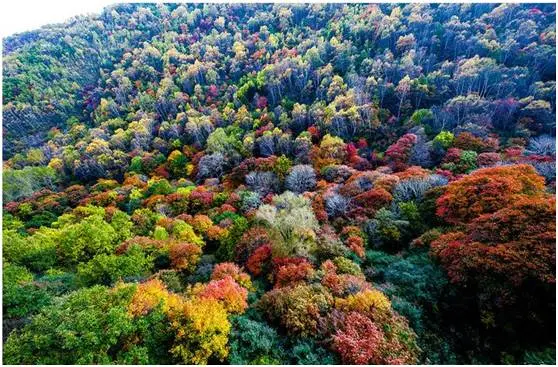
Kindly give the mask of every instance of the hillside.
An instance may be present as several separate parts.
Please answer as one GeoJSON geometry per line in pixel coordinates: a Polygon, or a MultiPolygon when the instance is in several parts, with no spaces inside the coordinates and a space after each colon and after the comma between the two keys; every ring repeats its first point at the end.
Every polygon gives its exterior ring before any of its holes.
{"type": "Polygon", "coordinates": [[[3,359],[8,364],[519,364],[555,364],[555,321],[556,13],[554,4],[312,4],[308,5],[124,4],[107,7],[100,15],[78,16],[66,22],[3,39],[3,359]]]}

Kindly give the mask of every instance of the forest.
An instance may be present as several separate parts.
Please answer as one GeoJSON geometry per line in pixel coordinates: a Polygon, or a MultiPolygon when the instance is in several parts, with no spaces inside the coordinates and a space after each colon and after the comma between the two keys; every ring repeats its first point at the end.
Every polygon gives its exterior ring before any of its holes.
{"type": "Polygon", "coordinates": [[[117,4],[93,14],[3,38],[3,168],[2,209],[3,361],[7,364],[556,364],[556,11],[555,4],[117,4]]]}

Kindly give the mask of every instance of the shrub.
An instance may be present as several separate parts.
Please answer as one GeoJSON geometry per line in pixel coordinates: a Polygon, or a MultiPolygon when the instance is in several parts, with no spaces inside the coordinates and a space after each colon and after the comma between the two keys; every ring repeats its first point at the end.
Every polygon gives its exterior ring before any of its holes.
{"type": "Polygon", "coordinates": [[[541,135],[530,140],[529,144],[527,149],[528,153],[538,155],[544,155],[554,157],[556,156],[556,137],[552,137],[547,135],[541,135]]]}
{"type": "Polygon", "coordinates": [[[232,277],[238,284],[247,289],[251,289],[252,285],[251,286],[250,276],[241,270],[236,264],[227,262],[216,264],[211,275],[211,280],[219,280],[223,279],[228,276],[232,277]]]}
{"type": "Polygon", "coordinates": [[[385,155],[390,165],[394,170],[399,171],[403,170],[407,167],[408,161],[411,155],[413,146],[417,143],[417,136],[414,134],[405,134],[387,149],[385,155]]]}
{"type": "Polygon", "coordinates": [[[383,332],[368,318],[356,312],[350,312],[343,322],[343,328],[337,331],[333,339],[333,344],[334,348],[340,355],[343,363],[350,364],[385,364],[390,361],[383,360],[380,355],[381,345],[384,338],[383,332]]]}
{"type": "Polygon", "coordinates": [[[338,194],[333,194],[325,197],[325,207],[327,214],[331,218],[347,215],[350,209],[350,200],[338,194]]]}
{"type": "Polygon", "coordinates": [[[332,365],[337,363],[337,358],[330,350],[326,349],[316,342],[315,340],[307,338],[299,338],[293,346],[291,352],[291,357],[294,364],[301,365],[332,365]]]}
{"type": "Polygon", "coordinates": [[[426,191],[427,191],[433,187],[446,185],[447,181],[444,177],[437,175],[432,175],[424,179],[410,179],[398,182],[393,191],[393,197],[396,202],[421,201],[426,191]]]}

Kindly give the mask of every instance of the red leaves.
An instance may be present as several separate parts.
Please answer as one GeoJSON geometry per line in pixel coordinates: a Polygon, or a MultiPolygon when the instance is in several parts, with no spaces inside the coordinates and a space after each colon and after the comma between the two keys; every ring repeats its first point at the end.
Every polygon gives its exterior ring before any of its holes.
{"type": "Polygon", "coordinates": [[[201,299],[213,299],[221,302],[227,312],[236,312],[241,313],[248,307],[247,298],[248,291],[242,287],[230,276],[225,276],[223,279],[211,281],[200,290],[196,295],[201,299]]]}
{"type": "Polygon", "coordinates": [[[255,277],[261,274],[265,265],[271,258],[271,245],[263,245],[255,250],[253,254],[249,257],[247,261],[246,267],[255,277]]]}
{"type": "Polygon", "coordinates": [[[373,216],[377,210],[388,205],[393,200],[392,196],[389,192],[382,188],[374,188],[358,195],[353,199],[353,203],[361,208],[365,215],[369,216],[373,216]]]}
{"type": "Polygon", "coordinates": [[[532,166],[518,165],[483,169],[450,184],[443,196],[438,199],[437,213],[450,223],[465,225],[462,230],[444,234],[432,243],[432,252],[446,269],[452,282],[465,284],[473,282],[479,288],[484,298],[497,300],[497,306],[513,302],[522,292],[520,288],[529,281],[550,284],[555,284],[555,199],[547,196],[544,190],[544,179],[536,174],[532,166]]]}
{"type": "Polygon", "coordinates": [[[413,134],[405,134],[387,149],[385,155],[388,160],[391,167],[396,171],[404,170],[407,166],[407,162],[409,158],[412,148],[417,141],[417,136],[413,134]]]}
{"type": "Polygon", "coordinates": [[[348,364],[383,364],[377,353],[383,338],[383,333],[370,319],[356,312],[350,312],[346,318],[342,329],[337,331],[333,339],[333,344],[336,351],[340,354],[343,363],[348,364]]]}
{"type": "Polygon", "coordinates": [[[498,161],[502,160],[499,153],[482,153],[478,155],[477,160],[477,165],[481,167],[489,167],[495,165],[498,161]]]}
{"type": "Polygon", "coordinates": [[[251,228],[244,232],[240,240],[237,244],[235,250],[237,262],[243,263],[247,261],[248,257],[257,249],[262,246],[270,243],[271,240],[267,231],[264,227],[256,226],[251,228]]]}

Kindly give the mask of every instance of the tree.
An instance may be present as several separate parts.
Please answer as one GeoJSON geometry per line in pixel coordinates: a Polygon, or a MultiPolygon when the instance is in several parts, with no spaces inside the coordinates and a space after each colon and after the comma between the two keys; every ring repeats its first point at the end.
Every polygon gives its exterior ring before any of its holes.
{"type": "Polygon", "coordinates": [[[311,191],[314,189],[316,182],[316,176],[314,171],[312,167],[308,165],[295,165],[291,170],[285,181],[286,188],[291,191],[297,193],[302,193],[306,191],[311,191]]]}
{"type": "Polygon", "coordinates": [[[228,349],[227,344],[230,330],[230,326],[225,309],[218,300],[210,299],[194,299],[186,301],[180,309],[181,312],[172,316],[175,320],[173,324],[177,336],[174,345],[170,351],[181,363],[188,364],[207,364],[209,360],[214,360],[224,361],[228,354],[228,349]]]}
{"type": "Polygon", "coordinates": [[[54,169],[47,167],[26,167],[21,170],[11,170],[13,169],[4,170],[3,175],[3,195],[4,201],[10,201],[19,199],[26,196],[30,196],[34,192],[42,188],[54,188],[59,179],[54,169]]]}
{"type": "Polygon", "coordinates": [[[79,284],[85,286],[97,284],[110,286],[119,280],[123,280],[127,278],[146,276],[153,265],[152,258],[148,256],[137,246],[133,246],[123,255],[116,255],[100,254],[95,256],[88,262],[80,263],[77,268],[77,280],[79,284]]]}
{"type": "Polygon", "coordinates": [[[90,259],[99,254],[110,253],[115,249],[118,242],[118,234],[114,228],[99,215],[92,215],[77,223],[65,225],[60,228],[56,233],[56,237],[58,240],[57,253],[63,263],[71,266],[75,265],[79,262],[90,259]]]}
{"type": "Polygon", "coordinates": [[[201,181],[202,180],[208,178],[220,177],[223,173],[226,166],[226,162],[224,156],[220,153],[214,153],[216,154],[206,155],[201,158],[199,162],[198,167],[197,179],[201,181]]]}
{"type": "Polygon", "coordinates": [[[354,364],[382,364],[391,362],[393,361],[385,361],[377,354],[379,349],[382,348],[381,343],[384,337],[382,331],[368,318],[356,312],[352,312],[345,318],[342,330],[338,330],[333,339],[334,348],[341,356],[343,363],[354,364]]]}
{"type": "Polygon", "coordinates": [[[480,169],[465,177],[449,184],[444,193],[437,201],[437,215],[441,217],[448,222],[454,224],[467,223],[481,215],[492,213],[506,206],[522,197],[539,197],[544,194],[544,179],[538,175],[532,166],[526,165],[513,165],[480,169]]]}
{"type": "Polygon", "coordinates": [[[110,363],[116,361],[116,353],[123,346],[125,339],[133,329],[133,322],[125,307],[133,295],[134,286],[127,286],[111,290],[101,286],[96,286],[77,291],[61,299],[51,306],[45,308],[22,330],[11,334],[5,345],[4,356],[7,362],[17,364],[41,364],[64,363],[69,364],[110,363]],[[36,335],[40,335],[39,341],[36,335]]]}
{"type": "Polygon", "coordinates": [[[289,334],[308,336],[315,334],[317,330],[319,319],[327,314],[333,304],[333,298],[324,287],[317,285],[308,285],[300,284],[293,287],[278,288],[266,293],[258,302],[258,306],[269,320],[285,327],[289,334]]]}
{"type": "Polygon", "coordinates": [[[269,227],[272,240],[272,250],[275,256],[308,255],[312,253],[313,241],[313,234],[318,228],[318,223],[310,206],[309,200],[300,195],[296,195],[288,191],[273,198],[273,205],[266,204],[261,206],[256,213],[256,218],[266,223],[269,227]]]}
{"type": "Polygon", "coordinates": [[[238,316],[233,318],[230,338],[230,352],[228,360],[232,364],[280,363],[285,360],[285,352],[280,344],[280,338],[276,331],[265,323],[253,320],[245,316],[238,316]]]}
{"type": "Polygon", "coordinates": [[[405,134],[395,143],[390,146],[386,151],[386,157],[390,163],[394,170],[403,170],[407,167],[407,163],[409,159],[411,152],[412,147],[416,144],[417,140],[417,136],[413,134],[405,134]]]}
{"type": "Polygon", "coordinates": [[[230,275],[218,280],[212,280],[206,285],[195,287],[193,291],[194,294],[201,299],[212,299],[220,302],[228,313],[243,313],[248,306],[246,301],[248,293],[247,289],[241,287],[230,275]]]}

